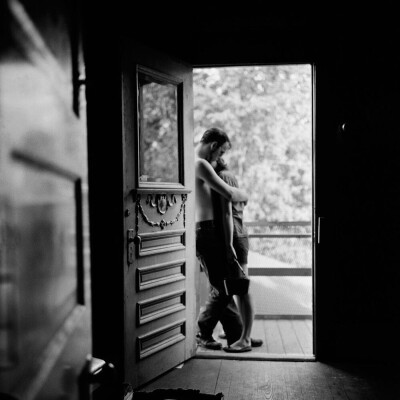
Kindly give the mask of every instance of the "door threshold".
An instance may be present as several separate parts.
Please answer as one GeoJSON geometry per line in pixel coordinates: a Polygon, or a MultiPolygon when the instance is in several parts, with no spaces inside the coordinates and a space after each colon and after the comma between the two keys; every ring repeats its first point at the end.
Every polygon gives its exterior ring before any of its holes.
{"type": "Polygon", "coordinates": [[[211,351],[209,352],[201,352],[196,354],[193,358],[200,359],[215,359],[238,360],[265,361],[300,361],[298,362],[307,361],[315,361],[315,355],[293,354],[285,354],[263,353],[259,352],[251,354],[251,352],[241,353],[228,353],[221,351],[211,351]]]}

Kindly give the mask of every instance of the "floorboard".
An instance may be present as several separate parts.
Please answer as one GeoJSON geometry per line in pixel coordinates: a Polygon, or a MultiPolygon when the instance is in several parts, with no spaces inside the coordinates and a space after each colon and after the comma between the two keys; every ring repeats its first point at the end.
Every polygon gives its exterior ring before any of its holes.
{"type": "Polygon", "coordinates": [[[292,327],[296,335],[302,350],[303,354],[313,354],[313,344],[312,335],[308,328],[306,321],[302,320],[298,320],[300,321],[291,321],[292,323],[292,327]]]}
{"type": "MultiPolygon", "coordinates": [[[[314,360],[312,341],[312,335],[309,325],[310,320],[284,319],[255,319],[253,325],[251,337],[263,340],[263,346],[257,348],[253,348],[251,352],[237,354],[227,353],[222,350],[218,351],[206,349],[198,347],[197,352],[197,357],[201,358],[220,359],[275,360],[314,360]]],[[[224,347],[227,345],[226,340],[220,339],[219,334],[223,331],[220,323],[218,323],[214,331],[213,335],[215,339],[220,341],[224,347]]]]}
{"type": "Polygon", "coordinates": [[[198,359],[194,358],[185,363],[181,368],[176,368],[140,389],[142,391],[150,391],[161,388],[166,389],[174,389],[179,388],[199,390],[203,393],[215,394],[224,393],[224,400],[275,400],[279,399],[294,400],[399,400],[400,396],[400,388],[398,384],[399,368],[378,365],[348,364],[327,364],[314,361],[293,362],[289,361],[218,360],[210,359],[198,359]]]}
{"type": "Polygon", "coordinates": [[[264,327],[267,340],[266,344],[268,353],[277,354],[285,354],[285,349],[283,345],[283,339],[282,339],[278,324],[278,320],[264,320],[264,327]]]}
{"type": "Polygon", "coordinates": [[[303,354],[302,349],[298,341],[292,325],[292,321],[288,320],[278,320],[278,327],[282,338],[284,350],[285,350],[285,354],[303,354]]]}

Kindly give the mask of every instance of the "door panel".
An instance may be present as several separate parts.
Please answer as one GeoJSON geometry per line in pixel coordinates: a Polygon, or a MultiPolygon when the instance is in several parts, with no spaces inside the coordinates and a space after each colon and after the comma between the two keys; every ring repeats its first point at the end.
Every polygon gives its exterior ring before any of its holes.
{"type": "Polygon", "coordinates": [[[79,49],[71,45],[71,29],[69,16],[75,15],[71,5],[61,2],[52,9],[37,5],[32,17],[29,8],[15,0],[1,3],[0,75],[0,275],[0,392],[11,394],[20,399],[78,398],[78,378],[86,361],[86,355],[91,352],[90,295],[87,202],[87,173],[85,111],[79,89],[72,84],[79,49]]]}
{"type": "Polygon", "coordinates": [[[165,55],[143,47],[126,45],[124,54],[123,73],[123,105],[125,155],[125,216],[126,238],[125,295],[125,345],[126,351],[125,380],[137,387],[195,355],[194,326],[197,306],[196,283],[199,278],[195,267],[193,165],[192,71],[190,67],[171,59],[165,55]]]}

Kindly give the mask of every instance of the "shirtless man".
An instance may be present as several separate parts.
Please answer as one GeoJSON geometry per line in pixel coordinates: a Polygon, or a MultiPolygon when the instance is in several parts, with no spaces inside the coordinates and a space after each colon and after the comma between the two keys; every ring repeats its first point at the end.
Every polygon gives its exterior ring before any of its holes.
{"type": "Polygon", "coordinates": [[[196,186],[196,222],[210,220],[214,219],[213,209],[211,195],[211,188],[216,191],[229,201],[236,202],[248,202],[248,197],[245,192],[226,184],[217,174],[211,164],[214,161],[218,160],[232,146],[226,133],[216,128],[212,128],[205,132],[200,142],[195,149],[195,164],[196,186]]]}
{"type": "MultiPolygon", "coordinates": [[[[211,315],[214,320],[224,322],[224,314],[233,297],[227,296],[224,291],[223,280],[226,275],[227,261],[236,256],[234,248],[226,246],[223,239],[216,228],[211,192],[211,188],[229,201],[236,202],[248,202],[248,197],[245,192],[226,183],[218,176],[211,164],[223,155],[232,146],[226,133],[216,128],[211,128],[204,133],[200,142],[195,148],[196,201],[196,248],[197,256],[205,271],[209,280],[214,299],[211,310],[208,303],[205,310],[200,313],[198,324],[200,331],[196,337],[199,344],[210,349],[221,349],[223,345],[212,337],[212,324],[204,323],[211,315]]],[[[234,330],[236,335],[241,323],[239,316],[239,320],[232,326],[223,326],[227,335],[234,330]]]]}

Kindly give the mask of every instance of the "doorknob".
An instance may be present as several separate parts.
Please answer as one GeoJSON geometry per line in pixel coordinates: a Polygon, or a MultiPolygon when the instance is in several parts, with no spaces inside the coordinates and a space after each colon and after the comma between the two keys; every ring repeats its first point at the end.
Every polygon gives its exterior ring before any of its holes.
{"type": "Polygon", "coordinates": [[[99,383],[97,384],[112,382],[116,380],[116,373],[114,365],[110,363],[106,363],[104,360],[90,356],[88,358],[89,361],[88,366],[88,378],[90,383],[99,383]]]}
{"type": "Polygon", "coordinates": [[[113,364],[107,362],[101,359],[93,357],[89,354],[86,359],[86,362],[79,378],[79,385],[80,399],[85,400],[92,400],[93,398],[92,394],[97,390],[101,390],[102,386],[107,387],[111,387],[116,386],[118,382],[116,370],[113,364]]]}

